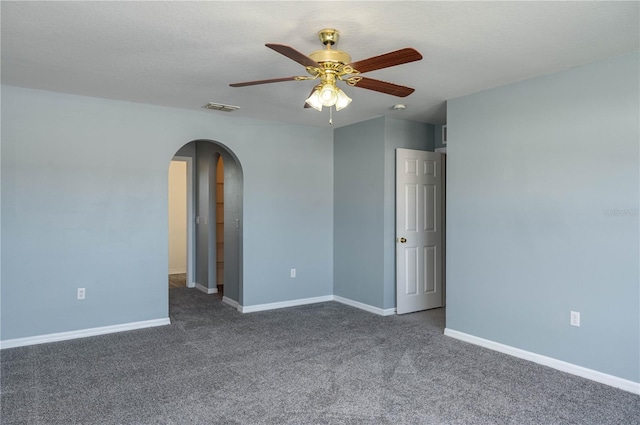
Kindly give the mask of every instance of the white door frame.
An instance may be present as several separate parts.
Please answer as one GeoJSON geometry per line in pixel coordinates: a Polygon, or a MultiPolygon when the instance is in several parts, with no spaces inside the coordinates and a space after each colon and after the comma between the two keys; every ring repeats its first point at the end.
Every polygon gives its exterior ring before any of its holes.
{"type": "Polygon", "coordinates": [[[194,214],[195,209],[193,191],[193,171],[193,158],[185,156],[174,156],[171,161],[177,161],[186,162],[187,174],[187,185],[186,189],[187,205],[187,259],[186,282],[187,287],[191,288],[195,287],[195,278],[194,274],[195,268],[195,258],[194,254],[195,250],[194,243],[195,245],[195,228],[194,223],[195,219],[194,214]]]}
{"type": "Polygon", "coordinates": [[[440,204],[440,267],[442,271],[442,306],[447,307],[447,149],[446,147],[441,150],[436,149],[436,153],[440,155],[440,192],[438,200],[440,204]]]}

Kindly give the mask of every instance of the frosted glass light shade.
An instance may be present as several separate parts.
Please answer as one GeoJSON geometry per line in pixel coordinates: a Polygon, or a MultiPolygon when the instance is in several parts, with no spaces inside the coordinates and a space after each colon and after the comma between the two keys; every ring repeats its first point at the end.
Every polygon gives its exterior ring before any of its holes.
{"type": "Polygon", "coordinates": [[[320,99],[320,89],[315,89],[308,99],[306,99],[306,103],[313,108],[319,111],[321,111],[323,105],[320,99]]]}
{"type": "Polygon", "coordinates": [[[336,110],[337,111],[339,111],[349,105],[352,101],[352,99],[347,96],[341,89],[337,88],[337,100],[335,104],[336,110]]]}

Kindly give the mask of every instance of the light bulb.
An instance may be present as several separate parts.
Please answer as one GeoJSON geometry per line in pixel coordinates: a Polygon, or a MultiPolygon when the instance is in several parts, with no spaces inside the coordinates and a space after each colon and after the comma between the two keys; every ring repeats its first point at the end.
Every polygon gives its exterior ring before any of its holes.
{"type": "Polygon", "coordinates": [[[323,106],[327,106],[327,107],[335,105],[337,100],[338,100],[338,96],[336,92],[336,87],[329,83],[322,85],[319,95],[323,106]]]}

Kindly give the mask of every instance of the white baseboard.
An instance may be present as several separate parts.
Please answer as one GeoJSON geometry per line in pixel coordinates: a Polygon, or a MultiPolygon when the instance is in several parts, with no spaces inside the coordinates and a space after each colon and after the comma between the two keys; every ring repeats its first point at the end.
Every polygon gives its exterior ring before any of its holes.
{"type": "Polygon", "coordinates": [[[183,269],[169,269],[168,273],[169,275],[176,274],[186,274],[186,269],[182,268],[183,269]]]}
{"type": "Polygon", "coordinates": [[[621,378],[556,359],[488,340],[458,331],[447,328],[445,328],[444,335],[466,342],[516,357],[531,361],[557,370],[575,375],[624,390],[640,396],[640,383],[621,378]]]}
{"type": "Polygon", "coordinates": [[[222,297],[222,302],[227,304],[236,309],[238,309],[238,302],[229,298],[225,296],[222,297]]]}
{"type": "Polygon", "coordinates": [[[323,296],[279,302],[246,306],[238,305],[238,311],[242,313],[247,313],[270,310],[289,307],[311,304],[323,302],[332,301],[334,296],[328,294],[327,296],[323,296]]]}
{"type": "MultiPolygon", "coordinates": [[[[170,325],[170,319],[166,318],[100,327],[29,337],[12,339],[0,341],[0,349],[19,347],[74,339],[145,328],[166,325],[170,325]]],[[[345,298],[332,295],[316,297],[248,306],[242,306],[238,302],[227,297],[223,297],[221,301],[237,309],[240,313],[248,313],[318,303],[323,302],[334,301],[382,316],[386,316],[395,314],[395,308],[389,309],[383,309],[345,298]]],[[[196,283],[194,287],[208,294],[217,293],[217,288],[210,289],[196,283]]]]}
{"type": "Polygon", "coordinates": [[[387,316],[396,314],[396,308],[384,309],[366,304],[353,300],[339,296],[334,295],[333,297],[334,301],[357,308],[378,315],[383,316],[387,316]]]}
{"type": "Polygon", "coordinates": [[[195,288],[207,294],[213,294],[218,293],[218,291],[217,287],[215,288],[208,288],[205,286],[198,283],[195,283],[195,288]]]}
{"type": "Polygon", "coordinates": [[[133,330],[166,325],[170,325],[170,318],[158,319],[135,322],[117,325],[105,326],[65,332],[55,333],[30,337],[12,339],[0,341],[0,349],[4,349],[54,342],[107,334],[133,330]]]}
{"type": "Polygon", "coordinates": [[[342,297],[333,295],[301,299],[272,303],[247,306],[243,306],[232,300],[227,304],[237,306],[238,311],[242,313],[247,313],[277,309],[316,303],[334,301],[372,313],[377,315],[384,316],[394,315],[396,312],[396,308],[384,309],[342,297]]]}

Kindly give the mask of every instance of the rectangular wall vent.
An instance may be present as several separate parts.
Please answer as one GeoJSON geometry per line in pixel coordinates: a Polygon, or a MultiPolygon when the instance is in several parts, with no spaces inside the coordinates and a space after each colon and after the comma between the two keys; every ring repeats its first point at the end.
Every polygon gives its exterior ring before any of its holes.
{"type": "Polygon", "coordinates": [[[237,106],[221,104],[213,102],[209,102],[209,103],[203,106],[203,108],[208,109],[222,111],[227,112],[231,112],[236,110],[240,108],[241,107],[237,106]]]}

